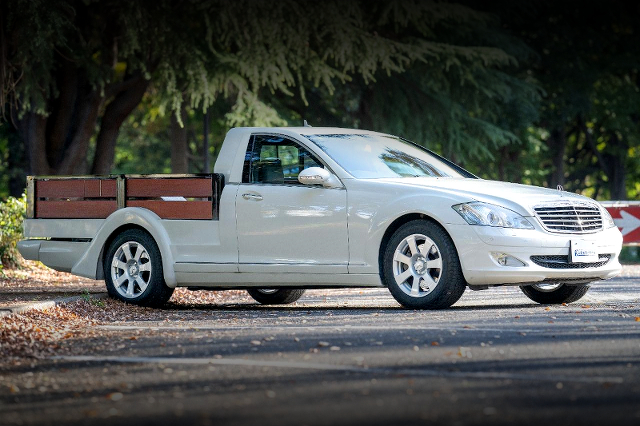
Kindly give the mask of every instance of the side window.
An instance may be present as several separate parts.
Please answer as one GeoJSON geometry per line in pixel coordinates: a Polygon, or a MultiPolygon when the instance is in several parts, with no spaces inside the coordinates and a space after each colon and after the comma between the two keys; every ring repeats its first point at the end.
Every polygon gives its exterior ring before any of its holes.
{"type": "Polygon", "coordinates": [[[311,154],[307,149],[295,142],[279,136],[253,135],[248,145],[243,171],[243,183],[293,184],[298,184],[298,174],[303,170],[310,167],[323,167],[320,161],[311,154]]]}

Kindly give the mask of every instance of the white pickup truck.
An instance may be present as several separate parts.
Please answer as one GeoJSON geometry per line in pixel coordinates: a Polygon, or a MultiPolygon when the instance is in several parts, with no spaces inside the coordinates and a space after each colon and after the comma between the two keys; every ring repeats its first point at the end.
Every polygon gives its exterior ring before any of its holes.
{"type": "Polygon", "coordinates": [[[482,180],[449,161],[417,145],[394,136],[362,130],[302,127],[298,128],[234,128],[227,135],[212,174],[85,177],[28,177],[28,216],[24,224],[25,239],[17,245],[24,258],[38,260],[55,269],[94,279],[105,279],[110,296],[132,303],[159,307],[168,300],[177,286],[199,289],[246,289],[257,302],[273,304],[294,302],[308,288],[347,287],[387,287],[398,302],[407,308],[448,308],[460,298],[467,286],[475,290],[504,285],[518,285],[530,299],[543,304],[576,301],[586,293],[590,282],[616,276],[621,268],[618,258],[623,238],[607,211],[592,199],[560,190],[482,180]]]}

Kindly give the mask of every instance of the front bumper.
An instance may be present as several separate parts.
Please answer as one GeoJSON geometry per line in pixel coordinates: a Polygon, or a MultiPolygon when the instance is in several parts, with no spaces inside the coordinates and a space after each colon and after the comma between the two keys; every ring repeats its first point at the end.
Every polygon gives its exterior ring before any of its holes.
{"type": "Polygon", "coordinates": [[[453,239],[459,254],[462,270],[468,285],[478,285],[525,284],[554,281],[583,282],[612,278],[622,270],[618,258],[622,243],[622,236],[617,228],[611,228],[592,234],[553,234],[538,229],[526,230],[480,226],[474,226],[466,225],[449,225],[448,230],[453,239]],[[531,260],[531,256],[569,256],[570,240],[580,240],[594,242],[598,253],[612,255],[604,265],[595,267],[556,268],[540,266],[531,260]],[[491,253],[503,253],[516,258],[523,262],[525,266],[501,266],[491,253]]]}

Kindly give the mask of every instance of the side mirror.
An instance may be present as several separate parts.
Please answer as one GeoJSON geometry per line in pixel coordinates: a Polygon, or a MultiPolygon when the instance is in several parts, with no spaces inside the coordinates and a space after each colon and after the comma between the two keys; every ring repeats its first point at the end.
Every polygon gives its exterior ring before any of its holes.
{"type": "Polygon", "coordinates": [[[299,173],[298,177],[298,181],[303,184],[308,185],[321,185],[327,188],[338,188],[342,187],[342,185],[338,178],[326,169],[318,167],[311,167],[306,169],[299,173]]]}

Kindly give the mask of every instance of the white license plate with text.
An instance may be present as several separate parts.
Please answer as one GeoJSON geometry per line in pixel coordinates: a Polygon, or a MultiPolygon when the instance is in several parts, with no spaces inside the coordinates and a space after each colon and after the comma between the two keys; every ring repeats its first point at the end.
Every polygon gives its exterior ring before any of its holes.
{"type": "Polygon", "coordinates": [[[590,241],[578,240],[571,240],[570,245],[570,252],[569,261],[572,263],[593,263],[599,261],[599,257],[597,252],[595,243],[590,241]]]}

